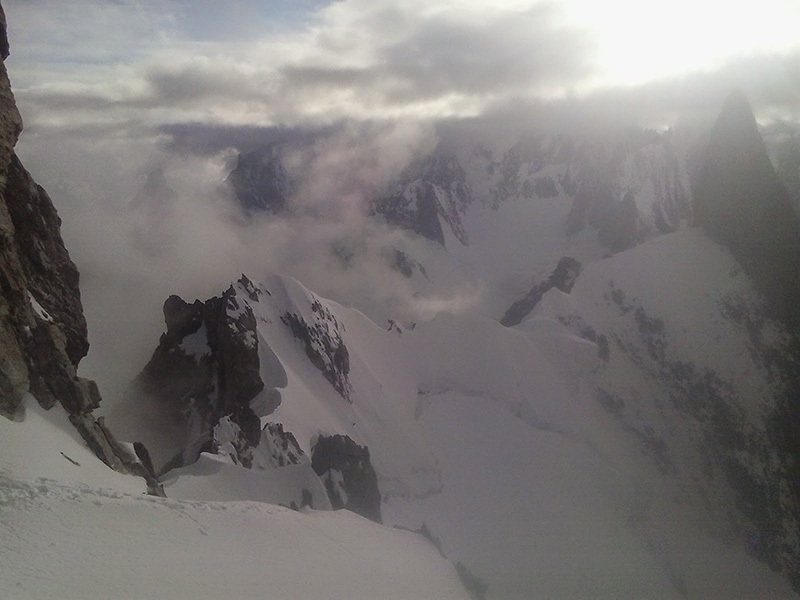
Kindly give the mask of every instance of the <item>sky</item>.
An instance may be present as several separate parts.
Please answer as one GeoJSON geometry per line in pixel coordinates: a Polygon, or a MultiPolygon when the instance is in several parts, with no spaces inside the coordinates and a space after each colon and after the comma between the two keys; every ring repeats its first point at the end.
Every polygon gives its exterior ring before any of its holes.
{"type": "Polygon", "coordinates": [[[795,0],[725,1],[717,0],[672,0],[668,2],[625,0],[468,0],[428,1],[344,0],[339,2],[276,0],[235,0],[223,3],[206,0],[6,0],[12,50],[9,69],[29,127],[102,127],[188,123],[265,126],[328,123],[343,119],[471,117],[508,103],[584,99],[625,92],[633,102],[649,94],[672,96],[659,106],[649,98],[651,116],[662,118],[708,100],[703,90],[743,86],[764,115],[797,112],[800,78],[800,4],[795,0]]]}
{"type": "Polygon", "coordinates": [[[589,127],[599,123],[661,127],[712,119],[732,88],[744,89],[761,119],[800,118],[800,7],[798,0],[727,1],[699,0],[642,1],[638,0],[340,0],[69,0],[4,0],[11,53],[6,63],[25,127],[16,150],[33,177],[49,191],[63,221],[62,234],[78,268],[93,350],[85,363],[91,377],[105,377],[111,363],[142,363],[145,351],[131,354],[130,347],[152,349],[163,325],[159,306],[170,293],[206,298],[221,291],[241,273],[289,272],[317,291],[351,289],[379,277],[376,264],[365,264],[359,280],[317,260],[324,248],[364,231],[363,196],[396,176],[411,159],[436,145],[438,123],[474,122],[512,131],[543,127],[589,127]],[[307,154],[301,202],[318,214],[338,215],[334,223],[273,221],[244,225],[219,187],[241,151],[259,146],[276,129],[326,131],[307,154]],[[163,172],[172,191],[169,203],[139,202],[145,181],[154,171],[163,172]]]}

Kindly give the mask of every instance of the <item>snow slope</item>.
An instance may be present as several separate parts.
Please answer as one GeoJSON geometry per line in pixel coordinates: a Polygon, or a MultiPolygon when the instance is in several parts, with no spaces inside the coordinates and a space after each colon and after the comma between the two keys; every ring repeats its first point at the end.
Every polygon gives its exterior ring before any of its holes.
{"type": "MultiPolygon", "coordinates": [[[[261,421],[282,423],[308,454],[318,434],[343,434],[368,447],[382,493],[384,522],[415,530],[424,527],[439,540],[444,554],[488,585],[488,598],[779,598],[793,597],[788,580],[754,557],[761,526],[742,508],[740,492],[730,478],[731,465],[739,465],[755,485],[767,489],[781,480],[780,459],[771,446],[766,425],[777,391],[762,358],[766,349],[781,351],[781,330],[758,313],[760,300],[729,255],[697,230],[680,230],[587,266],[570,294],[551,289],[528,319],[510,329],[475,311],[443,312],[426,322],[380,328],[361,313],[318,296],[290,277],[273,277],[256,286],[258,294],[236,282],[236,297],[256,315],[263,379],[278,389],[282,403],[261,421]],[[319,333],[314,346],[322,353],[325,339],[348,348],[349,371],[326,376],[284,318],[290,313],[319,333]],[[752,338],[753,328],[741,315],[758,320],[759,339],[752,338]]],[[[200,464],[175,473],[166,488],[178,497],[257,499],[273,493],[259,488],[256,472],[246,488],[228,484],[229,469],[206,468],[216,459],[204,455],[200,464]],[[205,484],[197,475],[209,472],[205,484]]],[[[790,521],[767,527],[788,547],[795,543],[790,521]]],[[[274,476],[267,474],[261,480],[268,489],[274,476]]],[[[319,359],[326,370],[336,361],[319,359]]],[[[258,396],[251,405],[267,405],[258,396]]]]}
{"type": "MultiPolygon", "coordinates": [[[[214,599],[223,597],[292,599],[327,598],[465,598],[466,594],[453,566],[440,556],[435,547],[416,533],[383,527],[349,512],[298,512],[267,503],[247,501],[209,502],[157,498],[144,495],[144,481],[115,473],[100,463],[78,439],[59,406],[46,413],[29,397],[24,423],[0,419],[0,437],[4,444],[0,468],[0,597],[18,600],[109,598],[121,599],[158,598],[214,599]]],[[[236,496],[236,485],[230,485],[226,493],[236,496]]]]}

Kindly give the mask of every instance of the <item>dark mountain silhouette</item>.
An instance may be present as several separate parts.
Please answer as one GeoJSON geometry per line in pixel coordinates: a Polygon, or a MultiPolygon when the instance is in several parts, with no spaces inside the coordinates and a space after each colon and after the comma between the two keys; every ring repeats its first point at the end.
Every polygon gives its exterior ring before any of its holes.
{"type": "Polygon", "coordinates": [[[726,246],[760,290],[772,303],[778,314],[794,323],[800,323],[800,310],[797,305],[800,298],[800,223],[792,206],[791,197],[770,162],[751,107],[743,93],[736,91],[726,101],[719,117],[713,126],[694,194],[695,223],[703,227],[709,236],[726,246]]]}

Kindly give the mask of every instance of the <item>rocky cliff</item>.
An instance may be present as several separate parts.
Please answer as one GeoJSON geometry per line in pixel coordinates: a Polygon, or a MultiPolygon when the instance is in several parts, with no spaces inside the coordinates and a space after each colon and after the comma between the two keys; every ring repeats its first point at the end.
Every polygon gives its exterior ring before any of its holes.
{"type": "Polygon", "coordinates": [[[317,475],[321,477],[325,485],[333,509],[344,508],[377,522],[381,523],[381,495],[379,491],[376,473],[371,463],[368,447],[357,445],[349,436],[336,435],[332,436],[320,436],[312,448],[312,467],[317,475]]]}
{"type": "MultiPolygon", "coordinates": [[[[88,350],[87,329],[80,298],[78,270],[70,258],[60,234],[60,220],[53,204],[45,190],[36,184],[14,153],[14,147],[22,128],[22,121],[16,106],[4,64],[0,63],[0,411],[6,418],[21,418],[24,411],[24,396],[30,392],[46,410],[60,403],[87,444],[107,465],[119,471],[141,475],[146,478],[151,492],[159,494],[160,486],[130,451],[118,442],[100,419],[95,418],[92,411],[99,406],[100,396],[96,383],[77,376],[77,366],[88,350]]],[[[9,55],[4,14],[0,6],[0,50],[4,59],[9,55]]]]}
{"type": "Polygon", "coordinates": [[[290,190],[288,176],[282,161],[282,152],[283,146],[279,143],[274,143],[258,150],[239,155],[237,165],[229,175],[227,180],[230,184],[236,198],[244,210],[249,214],[260,212],[271,214],[281,213],[287,210],[290,190]]]}

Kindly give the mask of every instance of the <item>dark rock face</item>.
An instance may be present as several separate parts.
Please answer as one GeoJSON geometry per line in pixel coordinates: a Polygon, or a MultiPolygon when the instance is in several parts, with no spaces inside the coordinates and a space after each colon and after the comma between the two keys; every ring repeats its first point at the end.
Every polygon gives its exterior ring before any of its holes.
{"type": "Polygon", "coordinates": [[[423,265],[411,257],[406,253],[396,248],[388,249],[384,254],[386,261],[391,268],[408,278],[412,278],[417,271],[424,279],[428,279],[427,273],[423,265]]]}
{"type": "Polygon", "coordinates": [[[312,467],[315,473],[322,478],[334,509],[345,508],[376,522],[381,523],[380,503],[381,498],[377,482],[377,476],[371,464],[368,448],[360,446],[347,436],[335,435],[330,437],[320,436],[312,449],[312,467]]]}
{"type": "Polygon", "coordinates": [[[288,312],[280,318],[291,330],[295,338],[303,341],[307,357],[344,399],[350,401],[351,386],[348,377],[350,367],[349,362],[349,353],[341,335],[342,327],[333,314],[320,301],[316,300],[310,305],[314,316],[312,323],[307,323],[303,316],[288,312]]]}
{"type": "MultiPolygon", "coordinates": [[[[787,536],[787,525],[796,515],[800,492],[796,484],[800,479],[800,443],[797,439],[797,425],[800,420],[800,263],[800,223],[789,193],[772,166],[748,101],[741,92],[734,92],[727,100],[711,132],[695,191],[695,220],[712,239],[726,246],[769,303],[767,311],[786,323],[791,342],[783,352],[765,354],[764,359],[783,389],[782,396],[776,399],[774,414],[770,418],[769,443],[778,452],[777,471],[766,481],[751,477],[745,465],[728,456],[724,464],[726,476],[737,491],[743,511],[755,522],[766,525],[754,528],[751,552],[772,566],[788,573],[796,589],[800,589],[800,574],[797,567],[800,545],[795,526],[787,536]]],[[[754,316],[738,310],[729,310],[730,317],[746,321],[756,343],[761,329],[755,322],[754,316]]]]}
{"type": "Polygon", "coordinates": [[[7,35],[6,18],[1,5],[0,7],[0,56],[4,61],[9,55],[9,44],[7,35]]]}
{"type": "Polygon", "coordinates": [[[448,226],[458,241],[465,246],[469,243],[460,217],[472,202],[472,194],[464,172],[455,156],[435,153],[411,164],[401,175],[392,192],[384,197],[374,200],[371,206],[371,212],[384,218],[388,223],[415,233],[444,246],[445,242],[442,221],[448,226]]]}
{"type": "MultiPolygon", "coordinates": [[[[151,403],[153,416],[172,428],[172,456],[153,456],[155,468],[159,471],[193,462],[202,450],[212,443],[214,430],[221,418],[226,417],[234,423],[241,438],[236,450],[243,453],[259,444],[261,437],[260,419],[248,404],[265,387],[260,375],[256,321],[251,308],[237,296],[237,289],[232,286],[220,296],[190,304],[175,296],[170,296],[164,304],[164,314],[167,328],[150,360],[135,380],[127,394],[126,403],[151,403]]],[[[245,276],[239,282],[246,290],[253,286],[245,276]]]]}
{"type": "Polygon", "coordinates": [[[285,431],[281,423],[267,423],[259,432],[259,438],[255,444],[230,416],[225,416],[214,426],[213,439],[210,449],[216,454],[226,456],[234,464],[250,469],[263,470],[303,464],[310,465],[310,461],[291,432],[285,431]]]}
{"type": "MultiPolygon", "coordinates": [[[[43,188],[36,184],[12,151],[22,126],[10,87],[4,64],[0,63],[0,414],[11,418],[23,409],[22,399],[30,391],[44,408],[51,409],[58,401],[69,414],[70,420],[88,445],[102,461],[115,470],[142,476],[146,479],[150,493],[163,495],[160,485],[127,448],[118,443],[101,419],[96,419],[91,412],[99,406],[101,398],[95,382],[77,377],[77,366],[88,350],[87,329],[80,298],[78,272],[65,247],[60,234],[61,222],[51,200],[43,188]]],[[[0,53],[4,58],[9,54],[4,14],[0,6],[0,53]]]]}
{"type": "Polygon", "coordinates": [[[713,127],[694,195],[695,222],[703,227],[709,236],[727,247],[766,297],[770,299],[780,314],[800,325],[800,221],[792,205],[791,197],[772,167],[749,103],[741,92],[735,92],[729,97],[713,127]]]}
{"type": "Polygon", "coordinates": [[[580,262],[570,257],[562,257],[556,268],[548,279],[534,286],[526,296],[513,304],[506,312],[500,321],[502,325],[509,327],[519,324],[533,309],[539,302],[545,293],[555,287],[565,293],[570,293],[581,270],[582,266],[580,262]]]}
{"type": "Polygon", "coordinates": [[[261,149],[239,156],[237,166],[230,174],[228,178],[236,197],[247,213],[262,212],[274,214],[283,212],[287,209],[289,190],[288,177],[282,162],[281,151],[281,145],[276,143],[261,149]]]}
{"type": "Polygon", "coordinates": [[[15,200],[7,205],[16,233],[16,241],[21,263],[27,277],[29,291],[50,316],[58,323],[66,338],[66,352],[74,366],[88,353],[87,327],[82,308],[79,289],[79,274],[64,245],[60,233],[61,222],[46,191],[36,184],[15,156],[9,166],[6,195],[15,200]]]}

